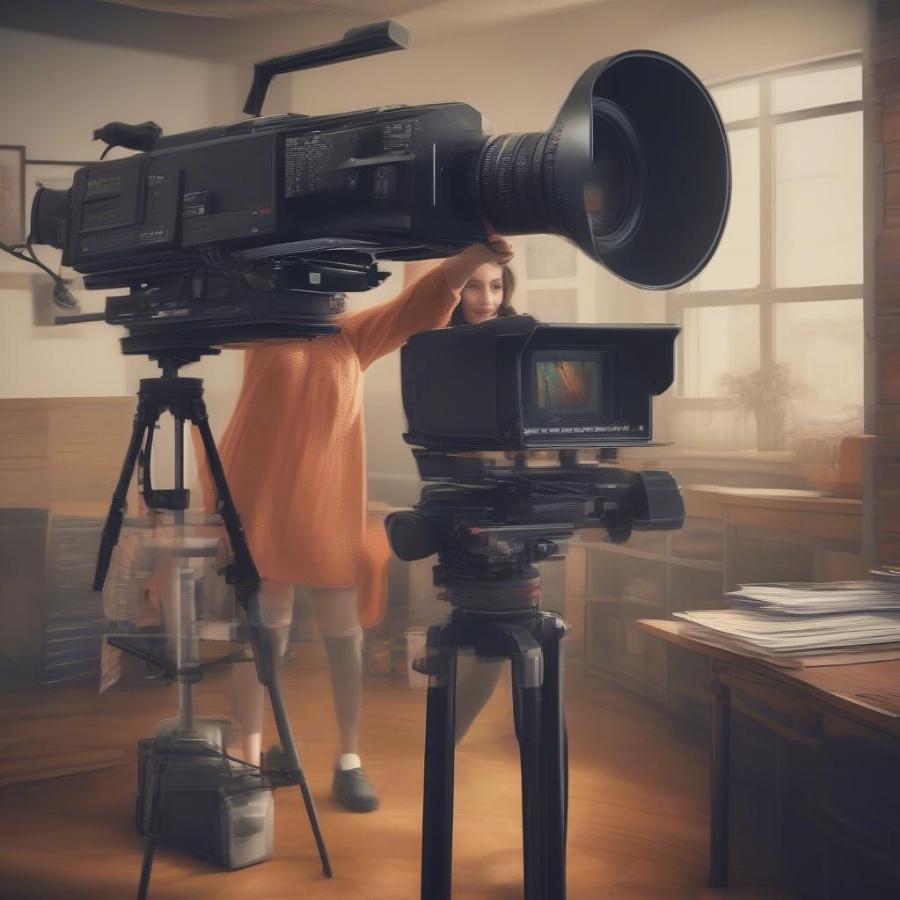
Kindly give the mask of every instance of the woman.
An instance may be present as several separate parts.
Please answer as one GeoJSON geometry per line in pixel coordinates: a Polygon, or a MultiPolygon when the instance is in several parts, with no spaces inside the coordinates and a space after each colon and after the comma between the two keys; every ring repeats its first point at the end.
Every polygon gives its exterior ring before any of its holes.
{"type": "Polygon", "coordinates": [[[497,317],[503,317],[517,314],[511,303],[516,281],[508,265],[499,265],[494,262],[486,262],[474,271],[462,289],[460,301],[454,309],[449,324],[453,326],[468,324],[476,324],[497,317]]]}
{"type": "MultiPolygon", "coordinates": [[[[490,246],[476,243],[408,285],[395,300],[343,316],[339,332],[309,341],[260,342],[246,350],[243,382],[237,405],[220,444],[221,458],[262,581],[261,604],[264,623],[279,632],[281,653],[286,646],[296,583],[305,586],[327,654],[340,741],[333,782],[333,797],[348,810],[363,812],[377,808],[378,798],[363,769],[359,753],[362,662],[362,636],[358,608],[358,582],[365,555],[366,484],[362,410],[362,375],[370,363],[400,347],[413,333],[445,325],[471,276],[486,264],[502,266],[513,256],[509,243],[493,234],[490,246]]],[[[254,761],[260,758],[264,694],[252,664],[237,664],[232,668],[231,715],[241,729],[244,758],[254,761]]],[[[214,493],[206,466],[200,468],[208,504],[214,493]]]]}

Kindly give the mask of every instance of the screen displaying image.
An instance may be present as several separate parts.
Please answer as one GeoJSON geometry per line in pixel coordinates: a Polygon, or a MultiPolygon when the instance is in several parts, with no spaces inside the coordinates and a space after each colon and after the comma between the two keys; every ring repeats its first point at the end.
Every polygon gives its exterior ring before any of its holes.
{"type": "Polygon", "coordinates": [[[559,356],[552,358],[535,358],[535,408],[543,412],[563,411],[574,412],[597,412],[600,383],[600,367],[598,359],[572,358],[559,356]]]}

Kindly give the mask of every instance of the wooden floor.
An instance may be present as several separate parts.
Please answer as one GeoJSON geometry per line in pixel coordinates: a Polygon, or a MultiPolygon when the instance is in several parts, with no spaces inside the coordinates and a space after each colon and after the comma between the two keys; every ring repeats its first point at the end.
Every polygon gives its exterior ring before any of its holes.
{"type": "MultiPolygon", "coordinates": [[[[0,694],[0,784],[18,779],[40,759],[51,774],[101,764],[104,769],[0,787],[0,897],[21,900],[100,900],[135,896],[144,844],[133,831],[136,740],[151,734],[157,721],[174,713],[175,689],[156,683],[130,683],[99,697],[85,688],[0,694]]],[[[149,895],[156,900],[196,898],[271,900],[335,898],[413,900],[418,897],[423,729],[425,692],[387,681],[367,681],[363,736],[364,764],[383,797],[380,811],[360,816],[341,811],[327,798],[336,739],[323,654],[317,647],[302,644],[285,670],[285,689],[308,778],[312,783],[335,873],[333,881],[323,878],[299,794],[284,789],[277,792],[275,856],[263,864],[239,871],[225,871],[169,849],[158,851],[149,895]]],[[[577,665],[571,666],[568,700],[571,757],[568,883],[570,900],[681,900],[725,898],[764,900],[790,896],[774,888],[753,883],[753,865],[735,873],[736,888],[716,892],[705,887],[707,842],[707,760],[704,742],[638,700],[611,687],[579,681],[577,665]]],[[[518,766],[507,690],[499,691],[458,753],[455,832],[454,897],[469,900],[511,900],[522,897],[518,766]]],[[[223,714],[226,680],[223,673],[210,675],[199,687],[198,706],[202,714],[223,714]]]]}

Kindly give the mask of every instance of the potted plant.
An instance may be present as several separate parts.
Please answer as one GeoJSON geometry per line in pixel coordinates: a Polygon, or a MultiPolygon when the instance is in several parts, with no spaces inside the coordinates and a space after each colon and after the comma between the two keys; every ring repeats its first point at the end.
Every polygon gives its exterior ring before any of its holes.
{"type": "Polygon", "coordinates": [[[742,373],[728,373],[721,378],[726,395],[734,402],[736,408],[745,413],[754,413],[757,427],[757,447],[761,450],[780,450],[786,447],[785,425],[788,402],[806,392],[806,386],[796,378],[788,367],[782,363],[770,363],[742,373]]]}

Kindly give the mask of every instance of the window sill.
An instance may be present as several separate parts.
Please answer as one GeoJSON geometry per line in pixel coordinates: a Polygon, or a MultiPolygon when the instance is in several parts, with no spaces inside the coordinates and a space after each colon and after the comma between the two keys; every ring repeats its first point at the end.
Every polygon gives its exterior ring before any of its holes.
{"type": "Polygon", "coordinates": [[[624,465],[645,468],[651,463],[662,468],[678,470],[693,469],[730,473],[786,476],[803,480],[794,451],[790,450],[723,449],[679,446],[664,447],[630,448],[620,451],[619,460],[624,465]]]}

